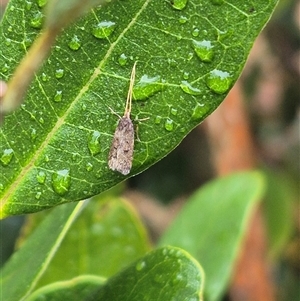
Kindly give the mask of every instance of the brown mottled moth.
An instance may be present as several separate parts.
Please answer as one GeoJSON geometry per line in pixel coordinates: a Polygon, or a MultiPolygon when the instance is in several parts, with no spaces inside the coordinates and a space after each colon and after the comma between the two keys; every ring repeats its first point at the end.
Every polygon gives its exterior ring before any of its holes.
{"type": "Polygon", "coordinates": [[[111,148],[109,154],[108,161],[108,165],[111,170],[120,172],[121,174],[126,175],[130,172],[132,165],[134,145],[134,127],[132,122],[130,118],[132,99],[132,95],[134,82],[135,78],[135,72],[136,62],[135,62],[132,69],[130,80],[129,89],[127,97],[124,115],[120,119],[116,128],[113,139],[111,148]]]}

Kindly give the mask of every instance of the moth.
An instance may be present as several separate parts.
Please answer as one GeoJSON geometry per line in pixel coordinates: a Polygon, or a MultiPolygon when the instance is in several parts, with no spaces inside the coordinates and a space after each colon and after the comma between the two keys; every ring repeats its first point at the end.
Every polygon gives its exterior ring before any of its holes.
{"type": "Polygon", "coordinates": [[[132,165],[134,146],[134,127],[132,121],[130,117],[132,101],[133,86],[134,84],[135,77],[136,61],[133,66],[130,78],[129,88],[126,103],[124,114],[120,119],[116,128],[113,139],[108,158],[108,165],[111,170],[120,172],[121,174],[126,175],[130,172],[132,165]]]}

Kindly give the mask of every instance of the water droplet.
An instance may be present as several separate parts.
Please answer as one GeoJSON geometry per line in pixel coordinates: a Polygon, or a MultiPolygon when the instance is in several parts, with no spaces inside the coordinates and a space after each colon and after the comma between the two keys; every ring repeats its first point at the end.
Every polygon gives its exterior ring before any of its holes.
{"type": "Polygon", "coordinates": [[[160,116],[156,116],[155,120],[155,124],[160,124],[162,119],[162,117],[160,116]]]}
{"type": "Polygon", "coordinates": [[[48,81],[49,77],[44,73],[43,72],[41,76],[42,78],[43,83],[44,82],[48,81]]]}
{"type": "Polygon", "coordinates": [[[190,61],[193,57],[194,55],[191,51],[189,54],[188,52],[187,60],[190,61]]]}
{"type": "Polygon", "coordinates": [[[190,83],[186,81],[182,81],[180,86],[183,91],[188,94],[195,95],[200,95],[201,93],[201,92],[198,88],[194,87],[192,87],[190,83]]]}
{"type": "Polygon", "coordinates": [[[54,191],[60,195],[64,195],[69,190],[71,182],[70,171],[67,169],[62,169],[64,170],[60,170],[52,174],[52,183],[54,191]]]}
{"type": "Polygon", "coordinates": [[[99,153],[100,153],[101,149],[100,144],[100,132],[96,131],[95,131],[89,136],[88,143],[88,147],[92,155],[94,156],[99,153]]]}
{"type": "Polygon", "coordinates": [[[31,46],[33,42],[32,38],[26,37],[25,36],[24,43],[24,44],[26,48],[27,49],[31,46]]]}
{"type": "Polygon", "coordinates": [[[13,149],[9,148],[4,150],[0,160],[1,160],[1,161],[4,166],[7,166],[11,161],[14,153],[13,149]]]}
{"type": "Polygon", "coordinates": [[[133,98],[136,100],[144,100],[148,98],[154,94],[162,90],[163,90],[163,85],[160,76],[150,77],[147,76],[149,75],[143,75],[138,83],[134,86],[133,91],[133,98]]]}
{"type": "Polygon", "coordinates": [[[54,97],[54,101],[57,102],[61,102],[62,98],[62,91],[58,90],[60,91],[56,91],[56,93],[54,97]]]}
{"type": "Polygon", "coordinates": [[[136,270],[139,271],[143,270],[146,266],[146,262],[143,260],[139,261],[136,265],[136,270]]]}
{"type": "Polygon", "coordinates": [[[30,10],[32,6],[32,2],[30,1],[26,1],[25,4],[25,8],[28,10],[30,10]]]}
{"type": "Polygon", "coordinates": [[[33,17],[30,22],[30,24],[33,28],[40,29],[42,26],[43,21],[44,17],[44,16],[41,12],[37,12],[33,17]]]}
{"type": "Polygon", "coordinates": [[[173,108],[171,108],[171,114],[175,116],[177,115],[178,111],[177,109],[173,108]]]}
{"type": "Polygon", "coordinates": [[[63,77],[64,75],[64,70],[62,69],[57,69],[55,73],[56,78],[59,79],[63,77]]]}
{"type": "Polygon", "coordinates": [[[88,162],[86,165],[86,170],[88,171],[92,171],[93,170],[93,166],[92,163],[88,162]]]}
{"type": "Polygon", "coordinates": [[[172,131],[174,127],[174,122],[173,120],[168,118],[165,123],[165,129],[168,131],[172,131]]]}
{"type": "Polygon", "coordinates": [[[96,38],[98,38],[102,39],[106,38],[111,35],[114,30],[115,30],[116,24],[115,22],[108,21],[104,21],[99,23],[93,28],[92,33],[96,38]]]}
{"type": "Polygon", "coordinates": [[[194,28],[192,32],[192,34],[195,38],[196,37],[199,35],[199,29],[198,28],[194,28]]]}
{"type": "Polygon", "coordinates": [[[46,173],[43,171],[39,171],[36,177],[38,182],[38,183],[43,184],[45,183],[46,177],[46,173]]]}
{"type": "Polygon", "coordinates": [[[40,199],[40,198],[42,194],[42,192],[38,191],[35,196],[36,199],[40,199]]]}
{"type": "Polygon", "coordinates": [[[41,8],[45,6],[47,2],[47,0],[38,0],[38,6],[41,8]]]}
{"type": "Polygon", "coordinates": [[[32,141],[36,141],[35,140],[37,137],[37,132],[35,128],[31,128],[30,136],[32,141]]]}
{"type": "Polygon", "coordinates": [[[189,72],[184,72],[183,77],[186,81],[189,77],[189,72]]]}
{"type": "Polygon", "coordinates": [[[39,119],[39,122],[42,124],[44,124],[44,120],[41,116],[39,119]]]}
{"type": "Polygon", "coordinates": [[[180,16],[179,21],[179,23],[184,24],[186,23],[188,19],[186,19],[188,18],[184,16],[180,16]]]}
{"type": "Polygon", "coordinates": [[[119,64],[122,66],[126,65],[127,61],[127,57],[123,52],[118,59],[119,64]]]}
{"type": "Polygon", "coordinates": [[[232,77],[228,72],[215,69],[214,70],[210,72],[210,73],[206,78],[206,83],[209,88],[213,91],[218,94],[222,94],[228,91],[232,84],[232,77]]]}
{"type": "Polygon", "coordinates": [[[189,0],[172,0],[171,4],[173,7],[174,8],[178,10],[181,10],[185,8],[187,4],[187,1],[189,0]]]}
{"type": "Polygon", "coordinates": [[[193,46],[196,53],[199,58],[204,62],[211,62],[214,54],[213,47],[210,41],[205,40],[201,41],[199,41],[193,40],[193,46]]]}
{"type": "Polygon", "coordinates": [[[75,51],[79,49],[81,46],[81,44],[79,38],[78,39],[77,35],[74,35],[68,45],[70,49],[75,50],[75,51]]]}
{"type": "Polygon", "coordinates": [[[3,71],[1,72],[5,72],[4,73],[8,71],[9,69],[9,65],[6,63],[5,63],[1,70],[3,71]]]}
{"type": "Polygon", "coordinates": [[[222,5],[224,2],[224,0],[211,0],[211,2],[215,5],[222,5]]]}
{"type": "Polygon", "coordinates": [[[6,38],[5,41],[6,46],[9,46],[11,44],[12,40],[10,38],[6,38]]]}
{"type": "Polygon", "coordinates": [[[207,113],[209,109],[208,107],[203,104],[200,104],[198,103],[193,110],[191,118],[193,119],[191,120],[200,120],[204,118],[204,117],[207,113]]]}

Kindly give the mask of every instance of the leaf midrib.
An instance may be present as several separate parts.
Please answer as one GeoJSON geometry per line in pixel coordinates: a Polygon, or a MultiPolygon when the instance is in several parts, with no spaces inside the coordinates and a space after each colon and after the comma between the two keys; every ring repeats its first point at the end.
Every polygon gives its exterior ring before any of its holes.
{"type": "Polygon", "coordinates": [[[93,73],[86,83],[75,98],[69,107],[61,117],[59,117],[54,127],[48,134],[46,138],[29,162],[27,165],[22,168],[22,170],[10,187],[5,193],[0,203],[0,218],[3,214],[3,208],[5,204],[13,193],[15,189],[22,180],[27,173],[34,165],[34,163],[48,144],[57,131],[64,122],[66,118],[72,110],[75,105],[81,97],[88,89],[95,79],[102,73],[101,69],[116,46],[126,33],[136,22],[139,16],[145,9],[151,0],[146,0],[140,9],[134,16],[131,21],[128,25],[120,34],[116,40],[110,46],[106,54],[99,64],[95,69],[93,73]]]}

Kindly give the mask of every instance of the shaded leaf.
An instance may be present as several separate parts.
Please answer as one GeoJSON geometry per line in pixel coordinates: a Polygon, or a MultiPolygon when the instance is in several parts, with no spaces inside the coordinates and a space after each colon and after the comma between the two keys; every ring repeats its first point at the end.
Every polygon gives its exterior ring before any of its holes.
{"type": "Polygon", "coordinates": [[[202,265],[206,276],[205,295],[207,300],[219,300],[227,284],[243,238],[246,230],[248,222],[254,207],[262,196],[264,186],[264,182],[260,173],[256,172],[246,172],[235,174],[212,181],[200,189],[193,195],[170,227],[164,234],[160,241],[159,245],[171,244],[183,248],[192,254],[202,265]]]}
{"type": "Polygon", "coordinates": [[[287,174],[273,173],[271,171],[265,170],[268,188],[263,203],[266,220],[266,224],[268,232],[267,238],[268,236],[270,247],[270,256],[274,258],[279,255],[290,238],[294,227],[293,212],[293,200],[298,199],[298,194],[290,178],[287,174]]]}
{"type": "Polygon", "coordinates": [[[69,300],[76,301],[80,301],[89,300],[89,296],[95,291],[99,290],[99,287],[104,284],[105,279],[97,276],[87,275],[83,275],[70,280],[53,283],[39,289],[29,296],[28,301],[60,301],[60,300],[64,301],[69,300]]]}
{"type": "Polygon", "coordinates": [[[66,233],[77,216],[81,209],[84,203],[83,202],[76,204],[69,204],[55,208],[36,230],[28,239],[20,249],[9,259],[1,270],[1,279],[0,283],[2,299],[8,301],[22,300],[31,293],[37,283],[45,271],[49,263],[52,259],[66,233]]]}
{"type": "Polygon", "coordinates": [[[144,255],[150,249],[148,239],[144,228],[133,209],[129,204],[125,202],[108,195],[106,198],[102,196],[91,201],[69,231],[42,278],[38,284],[39,287],[53,282],[63,280],[67,280],[83,274],[90,274],[108,277],[114,274],[138,258],[144,255]]]}
{"type": "MultiPolygon", "coordinates": [[[[102,7],[94,10],[63,32],[52,52],[51,56],[37,75],[28,92],[25,103],[19,110],[7,117],[0,133],[0,179],[1,201],[0,217],[37,211],[70,201],[79,200],[99,193],[122,181],[125,177],[108,169],[107,160],[113,134],[118,120],[107,107],[110,106],[117,114],[123,115],[131,69],[134,61],[138,61],[136,75],[136,100],[133,104],[132,119],[149,118],[139,124],[139,140],[136,141],[131,176],[140,172],[155,163],[176,147],[185,136],[220,104],[240,74],[254,40],[269,18],[277,1],[264,2],[257,0],[250,2],[244,0],[235,5],[221,1],[183,1],[140,0],[136,1],[113,1],[102,7]]],[[[7,80],[39,32],[42,25],[43,15],[36,2],[11,0],[1,23],[0,72],[1,78],[7,80]]]]}

